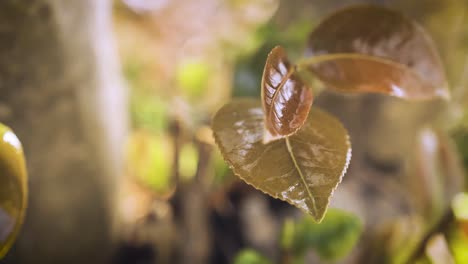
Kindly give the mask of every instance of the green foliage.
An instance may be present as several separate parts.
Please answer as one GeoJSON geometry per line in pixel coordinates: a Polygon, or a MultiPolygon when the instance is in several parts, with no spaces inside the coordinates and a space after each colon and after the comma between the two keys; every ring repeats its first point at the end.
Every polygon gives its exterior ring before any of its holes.
{"type": "Polygon", "coordinates": [[[259,254],[259,253],[252,249],[245,249],[241,251],[240,251],[236,257],[235,256],[234,264],[271,264],[272,262],[270,261],[265,257],[259,254]]]}
{"type": "Polygon", "coordinates": [[[454,260],[455,258],[455,263],[468,263],[468,234],[464,233],[461,229],[457,228],[452,228],[452,229],[449,235],[449,241],[450,249],[453,254],[454,260]]]}
{"type": "Polygon", "coordinates": [[[330,209],[320,224],[315,223],[314,219],[309,217],[305,217],[294,226],[294,236],[292,249],[295,255],[304,255],[307,249],[313,248],[320,257],[325,260],[337,260],[347,255],[353,248],[357,242],[362,232],[362,224],[354,215],[335,209],[330,209]]]}
{"type": "Polygon", "coordinates": [[[180,175],[183,180],[190,180],[191,178],[195,176],[197,168],[198,162],[198,153],[196,148],[193,143],[187,143],[189,144],[184,144],[181,149],[179,155],[179,171],[180,175]]]}
{"type": "Polygon", "coordinates": [[[193,99],[200,97],[207,85],[211,72],[209,65],[205,62],[201,60],[188,60],[182,62],[179,66],[176,73],[176,78],[178,86],[182,89],[183,94],[187,96],[188,98],[193,99]]]}
{"type": "Polygon", "coordinates": [[[452,202],[452,208],[456,218],[460,220],[468,221],[468,193],[460,193],[455,196],[455,197],[452,202]]]}
{"type": "Polygon", "coordinates": [[[135,90],[131,96],[130,106],[132,123],[135,128],[141,128],[145,129],[154,133],[161,133],[167,128],[168,120],[168,107],[167,103],[160,98],[149,95],[135,90]]]}
{"type": "Polygon", "coordinates": [[[139,131],[133,133],[128,143],[128,160],[130,173],[137,179],[151,188],[158,193],[164,193],[168,191],[170,187],[170,176],[172,163],[170,158],[173,154],[173,150],[168,139],[163,136],[157,136],[145,131],[139,131]]]}

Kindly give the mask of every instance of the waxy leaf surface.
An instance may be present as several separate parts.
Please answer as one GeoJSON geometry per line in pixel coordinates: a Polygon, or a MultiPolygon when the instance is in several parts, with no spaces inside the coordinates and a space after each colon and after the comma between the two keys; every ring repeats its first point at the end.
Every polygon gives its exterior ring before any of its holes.
{"type": "Polygon", "coordinates": [[[20,142],[14,133],[7,127],[0,123],[0,258],[6,254],[14,242],[22,224],[26,208],[27,200],[27,176],[22,148],[20,142]]]}
{"type": "Polygon", "coordinates": [[[343,91],[352,92],[377,92],[409,99],[430,99],[436,97],[448,98],[449,94],[445,75],[441,61],[432,41],[420,25],[396,12],[380,7],[368,5],[363,5],[344,9],[333,14],[327,18],[311,33],[306,54],[311,63],[306,67],[315,73],[329,87],[343,91]]]}
{"type": "Polygon", "coordinates": [[[320,221],[324,215],[333,191],[341,180],[348,166],[351,155],[351,148],[347,132],[338,120],[326,113],[313,107],[303,127],[295,134],[290,137],[263,144],[263,140],[264,114],[260,103],[252,99],[239,99],[231,102],[220,109],[215,116],[213,122],[213,129],[216,142],[223,156],[234,172],[237,175],[249,184],[273,197],[283,200],[311,214],[316,221],[320,221]]]}
{"type": "Polygon", "coordinates": [[[265,143],[285,137],[293,134],[303,125],[307,118],[313,99],[312,92],[300,79],[295,72],[295,67],[291,65],[283,48],[277,45],[269,54],[264,69],[261,86],[262,102],[265,115],[265,126],[264,141],[265,143]]]}

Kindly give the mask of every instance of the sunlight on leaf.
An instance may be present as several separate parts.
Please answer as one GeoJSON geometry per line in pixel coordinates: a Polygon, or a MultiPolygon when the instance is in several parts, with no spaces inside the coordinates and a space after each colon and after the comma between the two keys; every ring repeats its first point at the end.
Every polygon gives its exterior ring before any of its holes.
{"type": "Polygon", "coordinates": [[[268,144],[263,144],[264,115],[260,103],[252,99],[238,99],[224,106],[218,111],[213,120],[213,129],[216,142],[224,158],[236,174],[249,184],[273,197],[283,200],[295,206],[312,215],[316,221],[320,221],[324,215],[332,193],[341,180],[347,169],[351,156],[351,148],[347,132],[340,122],[330,115],[313,107],[305,124],[296,134],[285,139],[274,141],[268,144]]]}
{"type": "Polygon", "coordinates": [[[307,119],[308,114],[313,101],[312,90],[307,87],[295,72],[295,68],[290,63],[283,48],[277,45],[269,54],[264,69],[261,85],[261,92],[263,107],[265,115],[265,125],[264,144],[293,134],[304,124],[307,119]]]}
{"type": "Polygon", "coordinates": [[[429,99],[437,97],[448,98],[449,94],[444,70],[438,54],[432,41],[422,27],[397,12],[381,7],[369,5],[363,5],[343,9],[326,18],[311,34],[308,42],[307,55],[312,56],[297,64],[302,68],[306,68],[312,71],[328,86],[341,91],[352,92],[374,92],[387,94],[408,99],[429,99]]]}
{"type": "Polygon", "coordinates": [[[0,123],[0,183],[2,187],[0,189],[0,258],[6,254],[14,242],[19,231],[22,225],[27,205],[27,175],[22,147],[20,142],[14,133],[7,127],[0,123]]]}

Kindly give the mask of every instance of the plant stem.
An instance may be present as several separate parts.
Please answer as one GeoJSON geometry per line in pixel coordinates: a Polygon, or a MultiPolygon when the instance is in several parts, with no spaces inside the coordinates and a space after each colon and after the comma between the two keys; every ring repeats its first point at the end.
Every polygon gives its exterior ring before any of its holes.
{"type": "Polygon", "coordinates": [[[335,60],[342,59],[354,59],[369,60],[386,64],[392,65],[396,67],[407,67],[395,62],[388,59],[372,56],[364,54],[354,53],[334,53],[332,54],[326,54],[313,56],[301,59],[296,63],[296,70],[300,70],[319,63],[335,60]]]}

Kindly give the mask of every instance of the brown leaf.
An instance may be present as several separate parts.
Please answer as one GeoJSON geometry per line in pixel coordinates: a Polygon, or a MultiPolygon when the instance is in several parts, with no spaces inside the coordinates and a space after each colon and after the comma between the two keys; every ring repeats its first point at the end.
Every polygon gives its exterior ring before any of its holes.
{"type": "Polygon", "coordinates": [[[12,245],[22,225],[27,204],[27,176],[22,148],[18,139],[10,129],[0,123],[0,208],[0,258],[4,256],[12,245]]]}
{"type": "Polygon", "coordinates": [[[301,80],[295,72],[295,68],[290,63],[283,48],[277,45],[269,54],[266,62],[263,74],[261,87],[263,108],[265,113],[265,124],[264,143],[279,139],[294,134],[304,123],[307,118],[313,99],[312,92],[301,80]]]}
{"type": "Polygon", "coordinates": [[[235,173],[247,183],[271,196],[285,201],[311,214],[315,220],[320,221],[324,215],[333,191],[341,180],[348,166],[351,155],[350,143],[347,132],[338,120],[326,113],[313,107],[303,127],[295,135],[266,144],[262,142],[263,137],[264,115],[260,103],[252,99],[239,99],[231,102],[220,109],[215,116],[213,122],[213,129],[216,142],[223,156],[235,173]]]}
{"type": "Polygon", "coordinates": [[[324,20],[311,34],[308,42],[307,55],[313,56],[303,61],[302,65],[313,71],[318,77],[330,87],[338,90],[352,92],[377,92],[409,99],[428,99],[436,97],[448,97],[449,94],[445,75],[441,61],[432,41],[423,28],[413,21],[394,11],[385,8],[369,5],[364,5],[344,9],[333,14],[324,20]]]}

